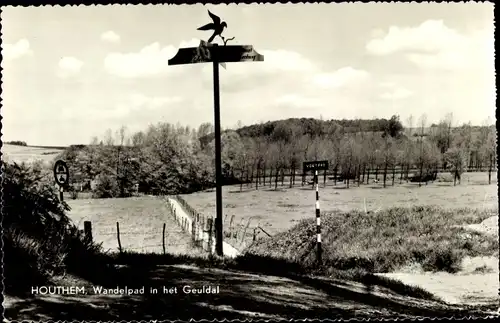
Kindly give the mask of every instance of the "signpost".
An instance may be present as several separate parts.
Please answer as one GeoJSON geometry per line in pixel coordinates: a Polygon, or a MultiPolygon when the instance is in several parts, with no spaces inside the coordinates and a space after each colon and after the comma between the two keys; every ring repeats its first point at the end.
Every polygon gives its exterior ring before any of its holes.
{"type": "Polygon", "coordinates": [[[63,201],[63,197],[64,187],[68,184],[69,180],[69,170],[66,164],[63,160],[58,160],[55,162],[54,169],[54,174],[55,180],[59,187],[60,191],[60,200],[63,201]]]}
{"type": "Polygon", "coordinates": [[[317,260],[319,267],[322,263],[322,256],[321,233],[320,209],[319,200],[319,193],[318,174],[318,170],[328,170],[329,164],[328,166],[328,161],[315,161],[311,162],[303,162],[303,171],[304,175],[307,171],[314,171],[314,180],[316,195],[316,200],[315,207],[317,223],[317,260]]]}
{"type": "Polygon", "coordinates": [[[220,131],[220,100],[219,77],[219,63],[224,67],[226,62],[253,62],[264,61],[264,56],[256,52],[251,45],[227,45],[227,41],[235,38],[225,39],[221,34],[227,25],[225,22],[221,22],[220,18],[216,16],[209,11],[209,14],[214,22],[198,28],[200,30],[214,30],[214,31],[208,42],[201,41],[199,46],[194,48],[180,48],[174,57],[168,61],[168,65],[181,65],[199,63],[213,63],[214,99],[214,116],[215,138],[216,198],[216,219],[215,223],[216,239],[216,252],[218,256],[223,256],[223,249],[222,196],[221,142],[220,131]],[[218,35],[223,41],[224,45],[220,46],[212,43],[213,39],[218,35]]]}

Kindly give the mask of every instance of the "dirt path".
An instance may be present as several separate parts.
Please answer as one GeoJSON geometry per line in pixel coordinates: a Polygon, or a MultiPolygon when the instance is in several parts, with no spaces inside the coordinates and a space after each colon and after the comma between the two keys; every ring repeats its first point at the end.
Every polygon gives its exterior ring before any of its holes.
{"type": "MultiPolygon", "coordinates": [[[[466,257],[462,262],[462,269],[458,274],[440,273],[425,273],[418,270],[413,272],[403,272],[387,274],[381,274],[384,276],[397,279],[406,284],[420,287],[425,289],[444,300],[446,302],[452,304],[464,304],[478,306],[489,306],[498,307],[500,285],[499,278],[499,261],[497,257],[466,257]]],[[[478,224],[467,225],[465,228],[494,236],[498,239],[498,216],[493,216],[478,224]]]]}
{"type": "MultiPolygon", "coordinates": [[[[172,205],[179,221],[186,220],[188,228],[187,231],[190,232],[192,227],[192,219],[183,208],[178,201],[169,197],[168,200],[172,205]]],[[[241,254],[239,251],[229,244],[223,240],[223,252],[224,256],[233,258],[241,254]]],[[[209,243],[209,239],[207,234],[203,233],[200,235],[204,242],[209,243]]],[[[213,240],[212,252],[215,252],[215,240],[213,240]]]]}
{"type": "MultiPolygon", "coordinates": [[[[58,284],[85,286],[87,295],[62,295],[38,296],[23,300],[7,297],[5,316],[11,320],[108,320],[125,319],[129,320],[158,319],[234,319],[255,318],[274,319],[324,318],[381,317],[410,317],[425,316],[429,317],[457,315],[462,316],[467,313],[457,311],[457,307],[447,306],[436,302],[408,297],[382,286],[372,286],[371,290],[362,284],[350,282],[307,277],[285,278],[218,269],[206,269],[185,265],[165,265],[146,268],[142,266],[138,268],[125,267],[108,282],[107,287],[136,288],[145,287],[146,294],[129,296],[105,295],[97,295],[92,291],[94,283],[80,279],[65,278],[58,284]],[[199,288],[203,286],[218,287],[218,293],[206,294],[188,294],[183,292],[183,285],[199,288]],[[163,293],[164,287],[172,292],[175,287],[178,293],[163,293]],[[158,294],[148,293],[151,287],[158,289],[158,294]]],[[[470,312],[466,315],[475,315],[470,312]]]]}

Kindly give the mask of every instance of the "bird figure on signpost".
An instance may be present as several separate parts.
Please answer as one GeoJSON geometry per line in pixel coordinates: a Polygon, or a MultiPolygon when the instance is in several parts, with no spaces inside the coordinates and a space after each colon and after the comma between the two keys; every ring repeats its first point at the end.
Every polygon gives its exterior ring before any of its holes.
{"type": "Polygon", "coordinates": [[[227,24],[223,20],[221,23],[221,19],[217,16],[212,13],[208,10],[208,12],[214,23],[210,23],[198,28],[197,30],[214,30],[213,34],[212,35],[208,40],[207,42],[210,43],[214,40],[216,36],[222,37],[221,35],[225,27],[226,28],[227,28],[227,24]]]}

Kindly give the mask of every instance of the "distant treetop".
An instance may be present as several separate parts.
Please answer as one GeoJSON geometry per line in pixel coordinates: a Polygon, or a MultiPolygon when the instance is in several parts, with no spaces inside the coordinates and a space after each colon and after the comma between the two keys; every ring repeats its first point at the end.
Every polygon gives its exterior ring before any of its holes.
{"type": "Polygon", "coordinates": [[[22,146],[27,146],[27,143],[23,141],[7,141],[9,142],[5,142],[5,144],[15,145],[22,146]]]}

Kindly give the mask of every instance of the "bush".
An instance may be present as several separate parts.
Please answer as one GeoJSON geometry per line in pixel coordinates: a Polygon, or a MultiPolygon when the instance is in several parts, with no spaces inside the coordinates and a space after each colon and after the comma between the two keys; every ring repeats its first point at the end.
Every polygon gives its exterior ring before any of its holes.
{"type": "Polygon", "coordinates": [[[422,263],[422,268],[427,271],[443,271],[453,273],[460,271],[461,267],[461,261],[465,255],[464,251],[454,248],[449,245],[443,246],[438,245],[434,248],[427,251],[426,255],[426,259],[422,263]]]}
{"type": "Polygon", "coordinates": [[[438,182],[449,183],[453,182],[453,176],[449,174],[443,173],[441,173],[437,175],[437,177],[436,181],[438,182]]]}
{"type": "Polygon", "coordinates": [[[66,214],[70,209],[66,203],[59,201],[57,192],[54,187],[40,181],[40,174],[33,167],[15,164],[10,165],[2,162],[4,208],[3,206],[5,278],[6,292],[12,294],[17,292],[26,293],[30,292],[29,286],[46,280],[52,276],[63,274],[68,270],[78,270],[88,264],[91,259],[100,253],[101,246],[90,241],[85,241],[84,237],[70,221],[66,214]]]}
{"type": "MultiPolygon", "coordinates": [[[[441,208],[429,206],[415,206],[410,208],[396,207],[367,215],[360,211],[338,212],[326,214],[322,217],[322,229],[323,267],[344,270],[358,269],[370,272],[393,272],[412,264],[420,264],[425,270],[455,272],[460,269],[462,259],[466,256],[490,256],[498,250],[498,242],[495,238],[479,233],[464,234],[466,230],[459,226],[474,223],[478,223],[496,214],[495,209],[490,211],[466,209],[445,210],[441,208]],[[468,237],[465,241],[464,236],[468,237]]],[[[255,241],[246,251],[250,253],[264,256],[281,257],[298,262],[307,266],[316,263],[316,248],[315,244],[316,226],[314,219],[307,219],[300,222],[288,231],[279,233],[270,238],[255,241]]]]}
{"type": "Polygon", "coordinates": [[[109,198],[118,197],[120,192],[116,181],[111,175],[106,175],[100,174],[95,188],[92,193],[94,198],[109,198]]]}

